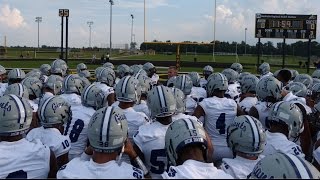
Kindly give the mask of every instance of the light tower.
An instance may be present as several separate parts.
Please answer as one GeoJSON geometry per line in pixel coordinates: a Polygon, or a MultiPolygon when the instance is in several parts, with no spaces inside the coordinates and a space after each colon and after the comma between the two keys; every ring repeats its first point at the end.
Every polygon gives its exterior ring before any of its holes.
{"type": "Polygon", "coordinates": [[[91,28],[93,24],[93,21],[88,21],[87,23],[89,27],[89,32],[90,30],[89,35],[89,48],[91,48],[91,28]]]}
{"type": "Polygon", "coordinates": [[[36,17],[35,23],[36,21],[38,24],[38,52],[39,50],[39,23],[42,22],[42,17],[36,17]]]}

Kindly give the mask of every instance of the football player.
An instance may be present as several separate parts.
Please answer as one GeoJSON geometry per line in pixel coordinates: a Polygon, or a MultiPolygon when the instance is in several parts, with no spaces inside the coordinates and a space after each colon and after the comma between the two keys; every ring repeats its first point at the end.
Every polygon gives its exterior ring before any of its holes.
{"type": "Polygon", "coordinates": [[[270,67],[269,63],[265,62],[261,64],[258,69],[260,74],[260,79],[261,79],[268,76],[273,76],[273,73],[270,72],[270,67]]]}
{"type": "Polygon", "coordinates": [[[10,85],[16,83],[21,83],[21,82],[25,77],[26,76],[24,71],[18,68],[13,68],[15,69],[10,70],[8,74],[8,85],[10,85]]]}
{"type": "Polygon", "coordinates": [[[6,77],[6,69],[2,66],[0,64],[0,96],[2,96],[8,85],[8,83],[5,83],[6,77]]]}
{"type": "Polygon", "coordinates": [[[207,81],[208,83],[208,78],[214,71],[212,67],[213,66],[208,65],[204,67],[203,70],[203,78],[200,78],[199,84],[201,85],[199,86],[203,88],[206,89],[207,81]]]}
{"type": "Polygon", "coordinates": [[[143,69],[147,74],[148,77],[151,78],[151,82],[153,86],[158,84],[159,79],[159,75],[155,73],[157,72],[156,69],[156,68],[152,63],[148,62],[143,65],[143,69]]]}
{"type": "Polygon", "coordinates": [[[232,99],[236,101],[239,97],[241,91],[240,88],[240,84],[237,82],[239,74],[234,70],[230,68],[226,68],[228,69],[224,69],[221,73],[225,75],[228,81],[228,90],[226,92],[225,97],[232,99]]]}
{"type": "Polygon", "coordinates": [[[133,106],[133,109],[138,112],[143,112],[149,119],[150,117],[150,112],[147,105],[147,94],[148,92],[151,88],[151,79],[146,75],[142,73],[138,73],[133,76],[137,79],[138,79],[141,89],[141,96],[137,103],[133,106]]]}
{"type": "Polygon", "coordinates": [[[115,102],[115,95],[114,88],[116,77],[114,70],[111,69],[107,67],[105,67],[100,70],[96,76],[97,80],[97,82],[94,82],[95,85],[103,91],[105,97],[107,97],[108,103],[109,107],[110,106],[115,102]]]}
{"type": "Polygon", "coordinates": [[[258,100],[256,96],[256,85],[258,84],[259,80],[256,76],[252,74],[247,74],[249,75],[244,75],[241,79],[240,84],[241,88],[241,92],[239,100],[239,105],[243,111],[244,112],[247,114],[249,113],[250,108],[256,105],[258,100]]]}

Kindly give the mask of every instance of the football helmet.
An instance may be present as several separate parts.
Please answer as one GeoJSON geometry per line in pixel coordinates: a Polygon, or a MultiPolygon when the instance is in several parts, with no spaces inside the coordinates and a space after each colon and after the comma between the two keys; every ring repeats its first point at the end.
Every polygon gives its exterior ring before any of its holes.
{"type": "Polygon", "coordinates": [[[286,87],[287,90],[292,92],[295,95],[299,97],[306,97],[307,93],[307,89],[305,85],[303,83],[299,82],[291,82],[293,83],[289,83],[286,87]]]}
{"type": "Polygon", "coordinates": [[[32,69],[31,71],[27,73],[25,78],[30,77],[35,77],[39,79],[41,75],[41,71],[38,69],[32,69]]]}
{"type": "Polygon", "coordinates": [[[266,98],[269,97],[273,97],[277,100],[280,100],[282,96],[281,94],[282,84],[279,80],[272,76],[268,76],[259,80],[258,85],[257,83],[256,90],[257,96],[260,101],[266,101],[266,98]]]}
{"type": "Polygon", "coordinates": [[[244,72],[240,74],[238,78],[238,81],[241,85],[241,80],[242,80],[244,76],[251,74],[252,73],[246,72],[244,72]]]}
{"type": "Polygon", "coordinates": [[[108,62],[104,64],[103,63],[103,67],[107,67],[113,69],[114,69],[114,65],[112,63],[108,62]]]}
{"type": "Polygon", "coordinates": [[[98,110],[93,114],[90,121],[88,125],[88,138],[91,145],[95,151],[99,152],[110,153],[120,151],[124,145],[127,138],[128,130],[128,125],[126,117],[121,109],[110,106],[111,107],[105,107],[98,110]]]}
{"type": "Polygon", "coordinates": [[[319,179],[320,175],[319,171],[310,163],[304,159],[300,157],[289,154],[285,154],[281,152],[277,152],[262,159],[256,164],[253,170],[248,177],[251,179],[319,179]]]}
{"type": "Polygon", "coordinates": [[[296,70],[291,70],[292,78],[290,79],[294,79],[298,74],[299,76],[299,72],[296,70]]]}
{"type": "Polygon", "coordinates": [[[200,78],[201,78],[198,72],[189,72],[188,74],[190,77],[192,81],[193,85],[193,86],[198,87],[200,86],[200,78]]]}
{"type": "Polygon", "coordinates": [[[20,83],[15,83],[10,85],[6,88],[6,89],[4,93],[4,95],[14,94],[14,95],[28,99],[29,99],[29,95],[28,88],[24,85],[20,83]]]}
{"type": "Polygon", "coordinates": [[[259,73],[262,75],[264,75],[270,72],[270,67],[269,63],[264,62],[264,63],[261,64],[258,69],[259,69],[259,73]]]}
{"type": "Polygon", "coordinates": [[[125,64],[122,64],[118,66],[117,69],[118,75],[120,79],[128,75],[131,75],[132,73],[132,72],[129,66],[125,64]]]}
{"type": "Polygon", "coordinates": [[[288,126],[289,136],[288,138],[294,138],[298,137],[300,133],[304,130],[303,117],[303,115],[299,107],[293,103],[291,102],[287,102],[281,101],[272,105],[270,112],[269,110],[268,119],[267,123],[268,122],[274,121],[279,123],[283,123],[287,125],[288,126]]]}
{"type": "Polygon", "coordinates": [[[87,107],[92,107],[96,110],[97,110],[103,107],[107,106],[107,101],[101,89],[96,86],[93,84],[90,85],[85,87],[81,94],[81,99],[82,105],[86,106],[87,107]]]}
{"type": "Polygon", "coordinates": [[[77,65],[77,71],[78,75],[81,71],[87,70],[87,66],[83,63],[81,63],[77,65]]]}
{"type": "Polygon", "coordinates": [[[99,74],[97,80],[98,82],[102,82],[106,84],[111,87],[113,87],[114,83],[115,83],[116,75],[114,71],[110,68],[105,67],[107,68],[102,69],[99,74]]]}
{"type": "Polygon", "coordinates": [[[13,68],[15,69],[10,70],[8,74],[8,80],[9,84],[18,83],[16,82],[21,82],[25,77],[26,76],[24,71],[18,68],[13,68]]]}
{"type": "Polygon", "coordinates": [[[2,66],[0,64],[0,75],[6,74],[6,69],[2,66]]]}
{"type": "Polygon", "coordinates": [[[313,84],[313,80],[311,76],[307,74],[300,74],[298,75],[297,75],[293,81],[296,82],[300,82],[304,84],[308,89],[311,88],[312,84],[313,84]]]}
{"type": "Polygon", "coordinates": [[[98,79],[101,71],[106,67],[97,67],[95,70],[95,75],[96,79],[98,79]]]}
{"type": "Polygon", "coordinates": [[[57,96],[53,97],[50,97],[46,99],[43,103],[41,103],[39,108],[38,109],[38,115],[40,120],[43,127],[51,127],[56,124],[64,124],[68,122],[72,119],[72,113],[70,104],[61,97],[57,96]]]}
{"type": "Polygon", "coordinates": [[[213,66],[207,65],[203,68],[203,75],[205,78],[206,80],[214,71],[212,67],[213,66]]]}
{"type": "Polygon", "coordinates": [[[32,121],[33,111],[32,113],[32,108],[27,100],[25,99],[12,94],[8,95],[4,95],[0,97],[0,135],[3,136],[14,136],[18,135],[23,134],[28,131],[29,128],[32,121]]]}
{"type": "Polygon", "coordinates": [[[239,63],[234,63],[229,67],[240,74],[243,70],[243,66],[239,63]]]}
{"type": "Polygon", "coordinates": [[[148,76],[144,74],[138,73],[137,75],[136,73],[134,77],[137,79],[138,79],[141,89],[141,93],[143,94],[147,94],[148,92],[151,88],[151,80],[148,76]]]}
{"type": "Polygon", "coordinates": [[[167,82],[167,87],[174,87],[174,85],[176,81],[177,76],[172,76],[174,77],[169,78],[167,82]]]}
{"type": "Polygon", "coordinates": [[[189,95],[191,92],[192,86],[193,88],[193,83],[189,75],[183,75],[185,74],[177,76],[175,82],[174,87],[179,89],[182,90],[185,95],[189,95]]]}
{"type": "Polygon", "coordinates": [[[144,70],[137,64],[133,64],[135,65],[130,66],[130,68],[132,72],[134,75],[141,72],[140,71],[140,70],[144,70]]]}
{"type": "Polygon", "coordinates": [[[147,104],[151,113],[152,118],[160,117],[164,117],[171,116],[175,113],[176,109],[176,102],[173,94],[171,89],[167,87],[162,85],[157,85],[159,86],[155,86],[148,92],[147,103],[147,104]]]}
{"type": "Polygon", "coordinates": [[[248,75],[242,77],[242,79],[240,83],[241,87],[241,93],[246,93],[250,92],[252,93],[256,93],[256,87],[259,81],[259,80],[256,76],[252,74],[248,74],[248,75]]]}
{"type": "Polygon", "coordinates": [[[79,95],[81,95],[81,93],[85,85],[83,81],[79,76],[80,75],[74,74],[70,74],[72,75],[69,75],[64,79],[63,86],[64,93],[68,94],[75,93],[79,95]]]}
{"type": "Polygon", "coordinates": [[[51,65],[51,74],[58,75],[62,76],[60,77],[65,77],[67,75],[68,67],[65,61],[61,59],[57,59],[53,61],[51,65]]]}
{"type": "Polygon", "coordinates": [[[156,73],[156,68],[152,63],[148,62],[143,65],[143,69],[147,74],[147,76],[151,78],[153,75],[154,74],[156,73]]]}
{"type": "Polygon", "coordinates": [[[221,73],[225,75],[228,81],[228,83],[233,83],[237,81],[239,75],[238,72],[230,68],[226,68],[228,69],[224,69],[221,73]]]}
{"type": "Polygon", "coordinates": [[[225,75],[221,73],[214,73],[210,75],[208,79],[206,91],[207,91],[207,96],[210,97],[211,97],[213,92],[216,90],[222,91],[226,91],[228,88],[228,81],[225,75]]]}
{"type": "Polygon", "coordinates": [[[45,83],[43,87],[48,88],[52,90],[53,90],[53,94],[56,95],[60,94],[62,92],[63,82],[64,81],[62,77],[58,75],[50,75],[48,78],[47,82],[45,83]]]}
{"type": "Polygon", "coordinates": [[[50,75],[50,71],[51,67],[49,64],[42,64],[40,67],[41,74],[44,75],[49,76],[50,75]]]}
{"type": "Polygon", "coordinates": [[[42,89],[43,85],[41,81],[37,78],[33,77],[28,77],[26,78],[22,81],[23,86],[24,85],[25,85],[29,93],[29,96],[33,96],[37,98],[39,98],[40,97],[42,93],[42,89]]]}
{"type": "Polygon", "coordinates": [[[320,69],[316,69],[312,74],[312,76],[311,74],[312,78],[315,78],[320,79],[320,69]]]}
{"type": "Polygon", "coordinates": [[[203,149],[205,156],[207,153],[209,148],[208,145],[208,140],[204,129],[199,122],[188,119],[179,119],[170,124],[166,132],[165,137],[165,145],[166,151],[168,158],[173,166],[177,166],[178,154],[182,150],[187,146],[190,145],[199,144],[203,149]]]}
{"type": "Polygon", "coordinates": [[[228,126],[227,131],[227,143],[229,148],[234,152],[241,152],[247,154],[255,154],[257,155],[263,152],[265,143],[266,141],[266,135],[263,127],[260,121],[253,117],[248,115],[243,115],[235,118],[233,123],[228,126]]]}
{"type": "Polygon", "coordinates": [[[123,102],[132,102],[136,103],[140,100],[141,94],[141,87],[139,82],[135,77],[131,76],[126,76],[122,78],[121,78],[119,82],[117,84],[115,88],[115,90],[116,96],[118,101],[123,102]]]}
{"type": "Polygon", "coordinates": [[[185,95],[180,89],[176,88],[172,88],[172,92],[175,98],[176,102],[176,113],[185,113],[186,107],[186,102],[185,95]]]}
{"type": "Polygon", "coordinates": [[[90,78],[91,76],[90,72],[88,70],[84,70],[80,72],[77,74],[81,77],[90,78]]]}

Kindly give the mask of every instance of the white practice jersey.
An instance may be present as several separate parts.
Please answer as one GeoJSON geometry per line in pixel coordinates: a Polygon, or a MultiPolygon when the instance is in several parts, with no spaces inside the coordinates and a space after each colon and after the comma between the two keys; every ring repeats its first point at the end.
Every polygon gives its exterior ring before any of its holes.
{"type": "Polygon", "coordinates": [[[192,97],[190,96],[192,95],[187,95],[185,100],[186,104],[186,108],[185,112],[188,114],[193,114],[193,113],[196,108],[198,104],[198,102],[192,97]]]}
{"type": "Polygon", "coordinates": [[[214,163],[206,163],[194,160],[186,160],[182,165],[176,166],[170,166],[168,172],[164,172],[162,175],[163,179],[232,179],[232,176],[219,169],[216,168],[213,164],[214,163]]]}
{"type": "Polygon", "coordinates": [[[20,140],[15,142],[11,142],[1,141],[0,144],[0,178],[2,179],[12,177],[10,178],[27,179],[25,178],[32,179],[46,179],[50,170],[50,151],[49,147],[45,146],[41,141],[37,139],[37,140],[30,142],[25,139],[20,140]]]}
{"type": "Polygon", "coordinates": [[[201,87],[205,89],[206,89],[207,81],[205,78],[200,78],[199,82],[200,86],[201,87]]]}
{"type": "Polygon", "coordinates": [[[247,114],[248,114],[251,108],[251,107],[256,105],[258,101],[257,97],[247,97],[245,98],[239,102],[239,105],[243,111],[247,114]]]}
{"type": "Polygon", "coordinates": [[[273,73],[269,72],[265,74],[260,76],[260,80],[261,79],[268,76],[273,76],[273,73]]]}
{"type": "Polygon", "coordinates": [[[271,111],[271,105],[272,107],[273,103],[267,102],[258,101],[256,105],[253,107],[255,107],[257,111],[259,116],[259,120],[262,124],[265,129],[266,127],[266,122],[267,118],[269,115],[270,109],[271,111]]]}
{"type": "Polygon", "coordinates": [[[151,85],[156,85],[157,84],[159,79],[159,75],[155,73],[155,75],[154,73],[152,77],[151,78],[151,85]]]}
{"type": "Polygon", "coordinates": [[[79,158],[75,158],[72,160],[67,164],[61,167],[59,171],[57,173],[57,179],[140,179],[144,178],[143,171],[139,169],[134,167],[131,165],[124,162],[123,161],[120,165],[115,161],[113,160],[103,164],[100,164],[96,163],[91,159],[88,161],[84,161],[79,158]]]}
{"type": "Polygon", "coordinates": [[[234,159],[228,158],[223,158],[222,160],[221,169],[228,174],[230,174],[233,178],[238,179],[247,179],[247,176],[253,171],[254,167],[254,166],[265,156],[261,155],[255,160],[251,160],[238,156],[237,155],[234,159]]]}
{"type": "Polygon", "coordinates": [[[225,93],[225,96],[229,98],[234,100],[238,99],[241,92],[240,86],[237,82],[233,84],[228,84],[228,89],[225,93]]]}
{"type": "Polygon", "coordinates": [[[38,104],[37,104],[33,101],[32,100],[28,100],[29,103],[32,108],[34,113],[37,112],[38,108],[38,104]]]}
{"type": "Polygon", "coordinates": [[[285,153],[287,153],[292,154],[300,157],[304,159],[305,155],[302,151],[300,146],[293,142],[289,141],[287,137],[284,134],[280,133],[272,133],[268,131],[266,131],[266,144],[264,150],[262,154],[266,156],[269,155],[273,154],[279,151],[285,153]]]}
{"type": "Polygon", "coordinates": [[[71,106],[71,107],[79,105],[81,105],[81,96],[78,95],[74,93],[70,93],[72,94],[61,94],[60,97],[61,97],[68,102],[71,106]]]}
{"type": "Polygon", "coordinates": [[[214,145],[223,146],[227,146],[226,137],[226,130],[229,125],[233,122],[235,117],[236,117],[237,111],[237,106],[236,102],[232,99],[224,98],[219,98],[214,96],[214,97],[207,98],[205,99],[201,102],[198,104],[201,106],[205,113],[204,122],[204,126],[208,133],[214,145]]]}
{"type": "Polygon", "coordinates": [[[103,83],[98,82],[94,82],[94,83],[98,88],[102,90],[106,98],[107,96],[108,98],[109,94],[115,93],[114,89],[113,87],[109,87],[109,86],[103,83]]]}
{"type": "Polygon", "coordinates": [[[150,172],[150,175],[154,178],[161,178],[161,174],[167,169],[167,163],[168,165],[165,147],[165,136],[167,129],[170,125],[164,125],[158,122],[159,121],[154,121],[153,123],[145,125],[139,127],[137,134],[133,136],[134,143],[136,144],[144,155],[145,160],[145,164],[147,168],[150,172]]]}
{"type": "Polygon", "coordinates": [[[150,113],[149,109],[145,100],[141,100],[140,103],[141,104],[137,104],[133,106],[133,109],[138,112],[142,112],[143,113],[149,118],[151,117],[151,113],[150,113]]]}
{"type": "Polygon", "coordinates": [[[180,119],[189,119],[195,121],[196,121],[202,125],[203,125],[203,121],[202,123],[198,118],[194,116],[188,115],[181,113],[177,113],[179,114],[175,114],[172,116],[172,120],[173,122],[180,119]]]}
{"type": "Polygon", "coordinates": [[[72,110],[72,120],[68,122],[65,126],[65,128],[64,135],[69,137],[71,142],[71,148],[69,152],[69,160],[73,159],[75,157],[80,157],[81,155],[84,151],[87,145],[88,141],[88,125],[92,116],[96,111],[92,108],[83,106],[82,105],[80,106],[75,106],[72,110]]]}
{"type": "Polygon", "coordinates": [[[54,128],[50,128],[38,127],[39,128],[34,128],[27,134],[26,139],[30,141],[32,141],[36,139],[40,139],[42,143],[50,148],[54,153],[56,157],[58,157],[65,154],[69,152],[70,148],[70,141],[69,137],[62,135],[58,129],[54,128]]]}
{"type": "Polygon", "coordinates": [[[8,83],[0,83],[0,97],[3,96],[3,95],[5,91],[8,86],[8,83]]]}

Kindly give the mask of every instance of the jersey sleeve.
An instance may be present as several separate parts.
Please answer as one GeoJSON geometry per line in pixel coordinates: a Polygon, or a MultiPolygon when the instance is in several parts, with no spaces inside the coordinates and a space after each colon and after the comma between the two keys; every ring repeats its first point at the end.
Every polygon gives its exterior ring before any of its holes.
{"type": "Polygon", "coordinates": [[[235,177],[235,174],[232,169],[226,162],[222,162],[221,167],[220,165],[220,169],[224,171],[226,173],[232,176],[233,177],[235,177]]]}
{"type": "Polygon", "coordinates": [[[141,127],[139,127],[138,131],[136,133],[133,137],[133,138],[135,145],[139,147],[140,151],[144,150],[143,149],[142,146],[143,148],[143,138],[141,133],[138,133],[141,131],[141,127]]]}
{"type": "Polygon", "coordinates": [[[57,157],[58,157],[65,154],[69,152],[70,148],[70,143],[71,145],[70,139],[66,136],[60,136],[62,137],[59,144],[58,142],[53,149],[52,149],[56,156],[57,157]]]}

